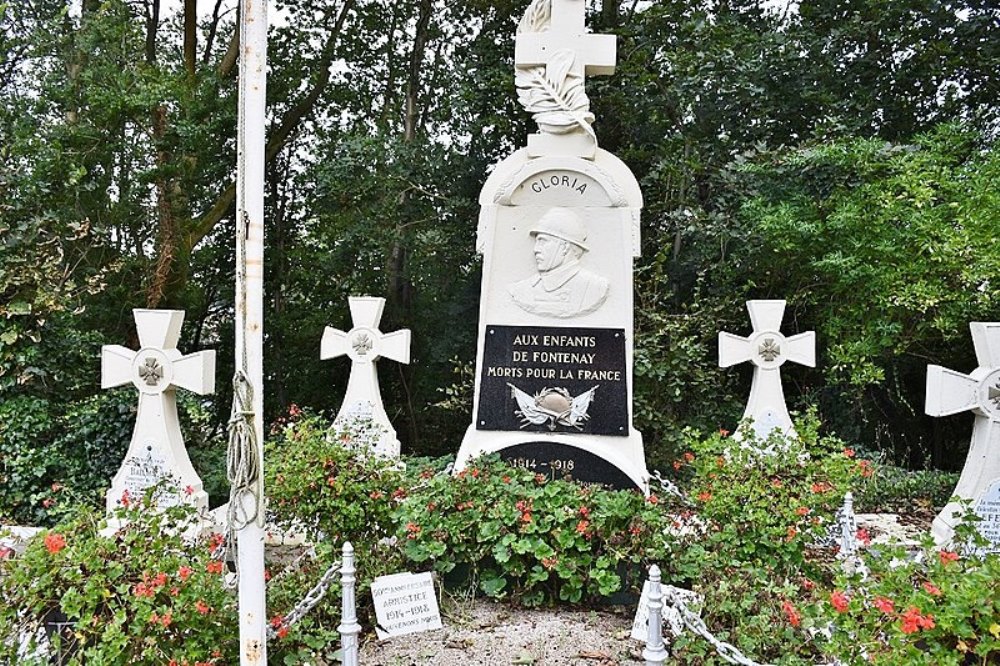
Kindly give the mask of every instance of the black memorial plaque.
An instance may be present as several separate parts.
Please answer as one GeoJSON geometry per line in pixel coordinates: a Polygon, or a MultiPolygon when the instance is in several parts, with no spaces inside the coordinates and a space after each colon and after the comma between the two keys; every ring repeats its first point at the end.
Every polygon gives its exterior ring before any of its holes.
{"type": "Polygon", "coordinates": [[[588,451],[569,445],[553,442],[542,442],[534,441],[515,445],[499,451],[500,457],[513,467],[523,468],[551,479],[569,479],[585,484],[598,484],[617,489],[638,489],[637,485],[621,470],[604,459],[588,451]]]}
{"type": "Polygon", "coordinates": [[[490,430],[628,436],[629,422],[624,329],[500,326],[486,326],[484,350],[476,424],[478,430],[490,430]]]}

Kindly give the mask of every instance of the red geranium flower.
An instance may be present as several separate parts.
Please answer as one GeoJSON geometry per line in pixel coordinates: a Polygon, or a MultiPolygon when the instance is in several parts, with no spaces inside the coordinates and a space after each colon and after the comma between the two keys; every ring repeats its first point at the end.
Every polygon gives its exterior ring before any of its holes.
{"type": "Polygon", "coordinates": [[[894,611],[894,602],[886,597],[876,597],[873,603],[876,608],[886,614],[892,614],[894,611]]]}
{"type": "Polygon", "coordinates": [[[902,614],[900,628],[903,633],[907,634],[911,634],[923,629],[930,629],[934,628],[935,624],[933,617],[931,614],[923,615],[916,606],[911,606],[902,614]]]}
{"type": "Polygon", "coordinates": [[[923,589],[927,592],[933,596],[941,596],[942,592],[939,588],[929,581],[925,581],[922,585],[923,589]]]}
{"type": "Polygon", "coordinates": [[[793,604],[789,600],[785,599],[782,603],[782,608],[791,626],[796,627],[800,626],[801,622],[801,616],[793,604]]]}
{"type": "Polygon", "coordinates": [[[44,545],[50,554],[56,554],[66,547],[66,541],[64,536],[57,533],[50,533],[44,537],[44,545]]]}
{"type": "Polygon", "coordinates": [[[223,570],[223,562],[216,560],[214,560],[209,562],[206,566],[206,571],[211,574],[221,574],[223,570]]]}
{"type": "Polygon", "coordinates": [[[198,613],[204,615],[209,614],[210,608],[203,600],[198,600],[195,604],[195,608],[198,613]]]}
{"type": "Polygon", "coordinates": [[[849,599],[843,592],[836,590],[830,594],[830,600],[831,604],[837,612],[843,613],[847,611],[849,607],[849,599]]]}
{"type": "Polygon", "coordinates": [[[939,559],[942,565],[946,565],[949,563],[957,561],[959,558],[959,554],[949,551],[943,550],[939,552],[939,559]]]}
{"type": "Polygon", "coordinates": [[[178,570],[178,575],[181,580],[186,581],[190,576],[193,572],[193,569],[183,564],[178,570]]]}

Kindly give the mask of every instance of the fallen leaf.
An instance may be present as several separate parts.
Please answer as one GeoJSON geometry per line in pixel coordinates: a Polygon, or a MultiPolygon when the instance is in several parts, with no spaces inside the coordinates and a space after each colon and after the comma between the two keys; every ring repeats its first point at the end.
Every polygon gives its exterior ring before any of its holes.
{"type": "Polygon", "coordinates": [[[578,653],[577,658],[583,659],[592,660],[604,661],[611,660],[611,655],[604,652],[590,651],[578,653]]]}

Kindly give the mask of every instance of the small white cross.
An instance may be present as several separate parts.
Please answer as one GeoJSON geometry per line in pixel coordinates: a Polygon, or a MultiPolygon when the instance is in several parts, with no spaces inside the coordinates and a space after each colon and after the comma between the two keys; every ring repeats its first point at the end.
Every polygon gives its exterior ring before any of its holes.
{"type": "Polygon", "coordinates": [[[186,501],[206,510],[208,506],[208,496],[190,461],[182,437],[177,413],[176,392],[177,386],[203,395],[214,392],[215,351],[203,351],[184,356],[176,347],[184,317],[184,311],[135,309],[133,313],[141,349],[134,351],[121,345],[106,345],[102,347],[102,388],[107,389],[131,382],[139,392],[137,415],[132,438],[124,463],[115,476],[106,498],[108,512],[121,504],[125,490],[134,499],[163,476],[175,477],[180,486],[175,497],[164,497],[163,504],[186,501]]]}
{"type": "MultiPolygon", "coordinates": [[[[747,361],[753,362],[754,371],[750,396],[742,420],[749,420],[758,440],[764,442],[773,431],[780,430],[787,438],[796,436],[786,404],[779,369],[787,360],[811,367],[815,367],[815,332],[808,332],[785,338],[780,332],[786,301],[782,300],[753,300],[746,302],[753,326],[753,333],[747,338],[724,332],[719,332],[719,366],[724,368],[747,361]]],[[[734,434],[734,439],[740,441],[747,435],[739,427],[734,434]]]]}
{"type": "Polygon", "coordinates": [[[566,50],[573,51],[576,57],[570,71],[580,75],[610,75],[614,73],[616,61],[616,35],[586,33],[585,24],[585,0],[551,0],[551,24],[546,32],[523,32],[517,35],[515,45],[515,65],[521,67],[531,67],[548,64],[555,52],[566,50]]]}
{"type": "Polygon", "coordinates": [[[353,328],[346,332],[326,326],[321,343],[321,360],[335,358],[346,354],[353,362],[347,389],[343,403],[334,422],[334,426],[352,431],[359,422],[370,421],[379,431],[353,443],[368,447],[378,455],[397,457],[401,447],[387,415],[382,401],[376,369],[376,361],[382,357],[409,364],[411,332],[406,329],[387,334],[378,331],[386,299],[375,297],[349,297],[353,328]]]}
{"type": "MultiPolygon", "coordinates": [[[[925,412],[932,416],[945,416],[973,410],[975,421],[967,459],[953,495],[973,502],[973,510],[979,510],[978,503],[992,486],[1000,483],[1000,322],[987,323],[974,322],[970,324],[978,366],[971,374],[967,375],[936,365],[928,365],[926,385],[925,412]]],[[[958,521],[954,514],[961,511],[961,507],[956,501],[948,504],[934,520],[932,531],[939,545],[950,541],[958,521]]],[[[1000,507],[992,507],[993,524],[1000,520],[1000,507]]],[[[1000,535],[993,539],[995,548],[1000,550],[1000,535]]]]}

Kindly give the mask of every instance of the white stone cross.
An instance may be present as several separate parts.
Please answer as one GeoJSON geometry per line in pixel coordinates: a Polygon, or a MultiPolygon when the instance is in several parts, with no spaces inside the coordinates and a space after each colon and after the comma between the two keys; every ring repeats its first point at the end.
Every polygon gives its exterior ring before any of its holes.
{"type": "MultiPolygon", "coordinates": [[[[971,374],[967,375],[936,365],[928,365],[926,385],[925,412],[932,416],[945,416],[971,410],[976,415],[967,459],[953,495],[971,501],[973,510],[982,518],[978,525],[979,530],[993,545],[992,550],[1000,550],[1000,322],[987,323],[974,322],[970,324],[978,366],[971,374]]],[[[942,545],[950,541],[956,525],[960,522],[954,514],[962,510],[958,502],[950,502],[933,521],[932,531],[936,541],[942,545]]]]}
{"type": "Polygon", "coordinates": [[[123,495],[139,500],[145,490],[165,478],[173,479],[177,484],[176,493],[170,492],[158,498],[162,506],[188,501],[200,509],[208,510],[208,496],[189,459],[181,434],[177,411],[176,392],[177,386],[203,395],[214,392],[215,351],[203,351],[184,356],[176,348],[184,316],[184,311],[133,309],[140,346],[138,352],[119,345],[102,346],[102,388],[107,389],[131,382],[139,392],[138,410],[132,438],[125,460],[115,476],[106,497],[107,512],[121,505],[123,495]]]}
{"type": "Polygon", "coordinates": [[[375,297],[349,297],[349,303],[353,326],[347,333],[331,327],[326,327],[321,343],[321,359],[326,360],[346,354],[353,362],[347,389],[343,403],[334,422],[335,427],[343,429],[355,440],[351,445],[368,449],[378,455],[396,457],[400,452],[400,445],[386,413],[381,397],[376,367],[377,359],[385,357],[405,364],[409,364],[411,332],[406,329],[387,334],[378,331],[386,299],[375,297]]]}
{"type": "Polygon", "coordinates": [[[575,156],[594,160],[597,146],[596,136],[590,126],[594,119],[585,90],[586,75],[610,75],[614,73],[617,56],[617,39],[615,35],[587,33],[585,25],[585,0],[533,0],[521,22],[515,42],[515,67],[519,101],[533,116],[541,131],[528,136],[527,150],[530,157],[553,156],[575,156]]]}
{"type": "MultiPolygon", "coordinates": [[[[764,442],[772,432],[779,429],[787,438],[796,436],[786,404],[779,369],[787,360],[811,367],[815,367],[815,332],[807,332],[786,338],[779,332],[786,302],[782,300],[750,300],[747,304],[753,326],[753,333],[747,338],[724,332],[719,332],[719,365],[724,368],[750,360],[754,366],[751,393],[742,419],[749,420],[753,431],[759,441],[764,442]]],[[[740,426],[732,436],[738,441],[744,439],[747,435],[740,426]]]]}
{"type": "Polygon", "coordinates": [[[586,0],[551,0],[550,21],[548,30],[544,32],[522,32],[517,35],[515,45],[515,65],[521,67],[547,65],[556,52],[567,50],[574,52],[575,59],[570,71],[580,75],[610,75],[614,73],[616,62],[616,35],[587,33],[585,25],[586,0]]]}

